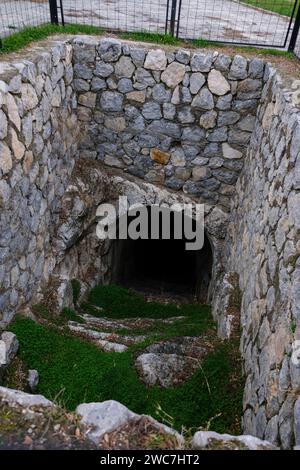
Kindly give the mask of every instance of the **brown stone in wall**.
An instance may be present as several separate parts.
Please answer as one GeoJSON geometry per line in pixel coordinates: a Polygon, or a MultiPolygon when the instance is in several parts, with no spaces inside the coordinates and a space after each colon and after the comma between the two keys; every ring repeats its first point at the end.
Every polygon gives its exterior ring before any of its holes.
{"type": "Polygon", "coordinates": [[[166,165],[169,161],[170,157],[170,154],[166,152],[164,152],[156,148],[154,149],[152,149],[150,153],[152,160],[160,164],[166,165]]]}

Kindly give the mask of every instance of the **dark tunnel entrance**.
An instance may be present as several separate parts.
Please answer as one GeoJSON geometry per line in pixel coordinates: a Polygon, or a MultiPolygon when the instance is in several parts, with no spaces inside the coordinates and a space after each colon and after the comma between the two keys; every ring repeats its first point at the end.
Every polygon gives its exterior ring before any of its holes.
{"type": "MultiPolygon", "coordinates": [[[[171,224],[171,239],[141,239],[133,240],[129,238],[125,240],[115,240],[113,245],[113,257],[112,261],[113,271],[113,277],[112,281],[129,288],[134,288],[149,293],[167,293],[192,298],[202,304],[208,303],[209,286],[211,279],[213,260],[211,245],[206,235],[204,235],[204,246],[199,250],[186,250],[186,238],[174,239],[174,231],[171,224]]],[[[129,216],[128,224],[132,221],[129,216]]]]}

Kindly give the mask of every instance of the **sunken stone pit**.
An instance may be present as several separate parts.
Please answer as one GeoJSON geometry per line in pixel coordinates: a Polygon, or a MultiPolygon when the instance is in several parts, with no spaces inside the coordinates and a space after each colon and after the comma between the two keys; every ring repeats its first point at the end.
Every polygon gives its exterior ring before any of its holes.
{"type": "Polygon", "coordinates": [[[163,50],[153,46],[120,41],[112,38],[77,37],[73,39],[48,41],[25,52],[10,56],[0,67],[0,324],[4,329],[16,314],[42,299],[61,309],[72,304],[70,280],[78,279],[85,288],[114,281],[121,271],[116,268],[122,248],[96,237],[96,209],[101,202],[117,202],[119,195],[126,195],[130,201],[148,205],[192,201],[205,203],[205,226],[207,242],[207,268],[195,282],[207,282],[200,301],[211,303],[220,336],[227,339],[240,325],[245,377],[243,431],[287,449],[300,444],[300,363],[295,360],[295,342],[300,340],[300,110],[292,105],[292,96],[273,67],[256,58],[250,60],[238,55],[231,57],[218,53],[183,50],[163,50]]]}

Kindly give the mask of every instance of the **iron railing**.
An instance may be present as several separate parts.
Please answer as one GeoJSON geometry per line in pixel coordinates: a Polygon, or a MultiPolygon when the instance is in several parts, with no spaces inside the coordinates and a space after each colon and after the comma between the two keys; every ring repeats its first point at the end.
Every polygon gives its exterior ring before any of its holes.
{"type": "Polygon", "coordinates": [[[81,24],[97,26],[110,31],[166,33],[181,39],[200,39],[217,42],[264,47],[281,48],[292,51],[300,58],[300,0],[0,0],[0,38],[29,26],[35,26],[47,23],[62,24],[81,24]]]}

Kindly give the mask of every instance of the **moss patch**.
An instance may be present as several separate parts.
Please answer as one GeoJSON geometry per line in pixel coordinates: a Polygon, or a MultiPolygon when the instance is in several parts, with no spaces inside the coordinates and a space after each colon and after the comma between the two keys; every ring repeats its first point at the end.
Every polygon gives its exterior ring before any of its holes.
{"type": "MultiPolygon", "coordinates": [[[[38,392],[50,399],[59,399],[68,410],[74,410],[79,403],[101,401],[112,399],[119,401],[132,410],[140,414],[148,414],[178,429],[192,429],[205,428],[213,418],[213,429],[219,432],[227,432],[236,433],[240,432],[240,423],[243,383],[237,341],[223,343],[215,338],[215,327],[210,316],[209,308],[196,305],[155,305],[154,316],[163,315],[170,316],[173,311],[169,307],[176,308],[177,314],[184,313],[185,318],[173,324],[167,324],[164,329],[153,328],[153,337],[149,337],[143,344],[133,346],[123,353],[106,353],[84,339],[73,336],[65,329],[40,325],[29,319],[17,318],[10,329],[17,334],[20,344],[20,357],[29,368],[37,369],[40,376],[38,392]],[[140,381],[134,366],[136,354],[147,345],[162,339],[184,335],[196,336],[202,334],[214,337],[216,349],[207,355],[200,367],[188,381],[182,385],[167,389],[156,387],[148,388],[140,381]]],[[[114,318],[119,311],[125,318],[131,312],[133,316],[151,314],[144,298],[138,300],[143,309],[130,310],[136,300],[136,294],[110,285],[107,289],[97,288],[92,291],[90,298],[100,304],[100,298],[106,314],[110,313],[114,318]],[[113,296],[115,299],[112,306],[109,303],[113,296]],[[115,297],[119,292],[119,301],[115,297]],[[126,296],[127,303],[123,301],[126,296]]]]}

